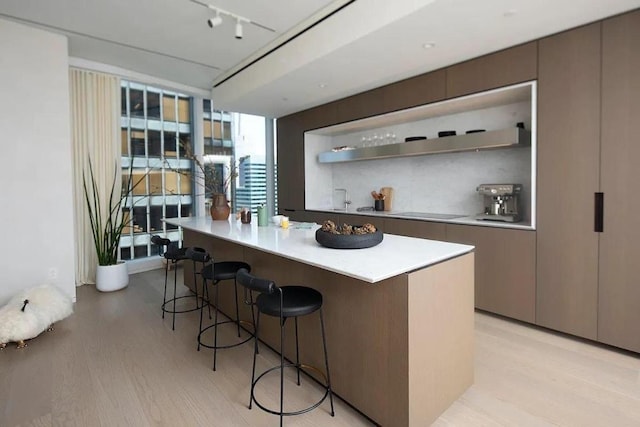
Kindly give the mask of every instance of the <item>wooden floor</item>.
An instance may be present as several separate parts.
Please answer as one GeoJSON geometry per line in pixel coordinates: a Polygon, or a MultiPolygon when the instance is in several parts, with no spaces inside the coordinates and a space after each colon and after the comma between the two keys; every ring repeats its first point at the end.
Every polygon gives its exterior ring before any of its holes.
{"type": "MultiPolygon", "coordinates": [[[[248,344],[218,352],[218,371],[212,372],[212,350],[196,351],[197,312],[179,315],[176,320],[176,330],[172,332],[170,316],[162,320],[159,305],[162,298],[163,271],[152,271],[131,276],[130,286],[123,291],[102,295],[89,286],[79,288],[75,314],[57,325],[55,330],[30,341],[27,349],[17,350],[12,344],[0,353],[0,426],[276,426],[277,418],[258,409],[247,409],[250,377],[252,347],[248,344]]],[[[475,384],[435,422],[438,426],[640,426],[640,361],[639,357],[476,312],[476,341],[475,384]]],[[[368,421],[337,399],[335,418],[330,417],[328,401],[310,413],[285,419],[285,426],[369,426],[368,421]]],[[[298,408],[319,395],[319,387],[303,379],[303,387],[290,386],[286,397],[290,409],[298,408]]],[[[278,383],[274,375],[258,393],[262,401],[275,406],[278,383]]],[[[263,347],[259,360],[260,369],[278,362],[276,355],[263,347]]],[[[234,339],[230,331],[225,340],[234,339]]]]}

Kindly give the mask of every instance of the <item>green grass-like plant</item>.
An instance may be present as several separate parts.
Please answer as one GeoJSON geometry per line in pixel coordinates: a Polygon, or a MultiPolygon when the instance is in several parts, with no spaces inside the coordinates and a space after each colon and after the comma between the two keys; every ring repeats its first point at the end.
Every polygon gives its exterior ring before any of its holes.
{"type": "Polygon", "coordinates": [[[118,249],[121,236],[124,228],[132,223],[133,219],[125,220],[122,210],[122,203],[127,200],[136,185],[143,180],[148,173],[142,176],[134,185],[130,185],[133,178],[133,159],[130,163],[128,177],[121,187],[120,194],[116,194],[116,185],[119,171],[116,163],[106,210],[103,210],[99,189],[95,178],[91,160],[89,158],[89,182],[83,170],[83,186],[86,203],[89,215],[91,228],[99,265],[103,266],[114,265],[118,263],[118,249]]]}

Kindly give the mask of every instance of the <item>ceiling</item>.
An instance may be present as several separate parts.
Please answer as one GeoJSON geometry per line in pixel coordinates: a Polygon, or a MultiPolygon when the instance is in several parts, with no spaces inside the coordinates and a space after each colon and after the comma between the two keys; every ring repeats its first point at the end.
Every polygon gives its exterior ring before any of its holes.
{"type": "Polygon", "coordinates": [[[201,90],[211,91],[216,108],[275,117],[281,116],[376,87],[640,7],[640,0],[482,0],[271,0],[1,0],[0,17],[40,27],[67,35],[71,57],[125,69],[201,90]],[[235,21],[223,15],[223,24],[211,29],[206,22],[215,15],[208,3],[257,23],[243,25],[243,39],[235,39],[235,21]]]}

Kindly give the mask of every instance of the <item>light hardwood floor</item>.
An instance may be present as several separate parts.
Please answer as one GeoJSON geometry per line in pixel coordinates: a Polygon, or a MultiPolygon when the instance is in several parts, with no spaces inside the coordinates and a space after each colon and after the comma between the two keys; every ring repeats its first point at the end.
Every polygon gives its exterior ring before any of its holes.
{"type": "MultiPolygon", "coordinates": [[[[162,321],[159,306],[162,296],[163,270],[131,275],[131,285],[125,290],[109,294],[100,294],[91,286],[79,287],[75,315],[57,324],[55,330],[30,341],[27,349],[17,350],[12,344],[0,353],[0,426],[276,426],[277,418],[258,409],[247,409],[252,349],[250,344],[218,352],[218,371],[212,372],[212,354],[210,350],[196,351],[197,312],[179,315],[176,320],[176,330],[172,332],[170,317],[162,321]]],[[[616,351],[482,313],[476,313],[475,384],[435,422],[436,426],[640,426],[640,359],[637,355],[616,351]]],[[[285,419],[285,426],[367,426],[372,424],[336,399],[336,418],[328,414],[328,402],[310,413],[285,419]]],[[[304,380],[303,388],[291,386],[286,397],[290,408],[299,407],[319,394],[317,385],[304,380]]],[[[270,379],[260,393],[260,399],[275,406],[278,384],[270,379]]],[[[276,354],[263,347],[259,360],[261,369],[277,362],[276,354]]]]}

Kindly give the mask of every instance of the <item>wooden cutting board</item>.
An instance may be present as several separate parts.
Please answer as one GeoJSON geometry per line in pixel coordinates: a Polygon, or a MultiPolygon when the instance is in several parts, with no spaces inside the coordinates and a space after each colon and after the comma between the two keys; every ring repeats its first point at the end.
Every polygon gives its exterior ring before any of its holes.
{"type": "Polygon", "coordinates": [[[384,211],[391,211],[392,209],[393,193],[393,188],[391,187],[382,187],[379,192],[385,196],[384,203],[384,211]]]}

